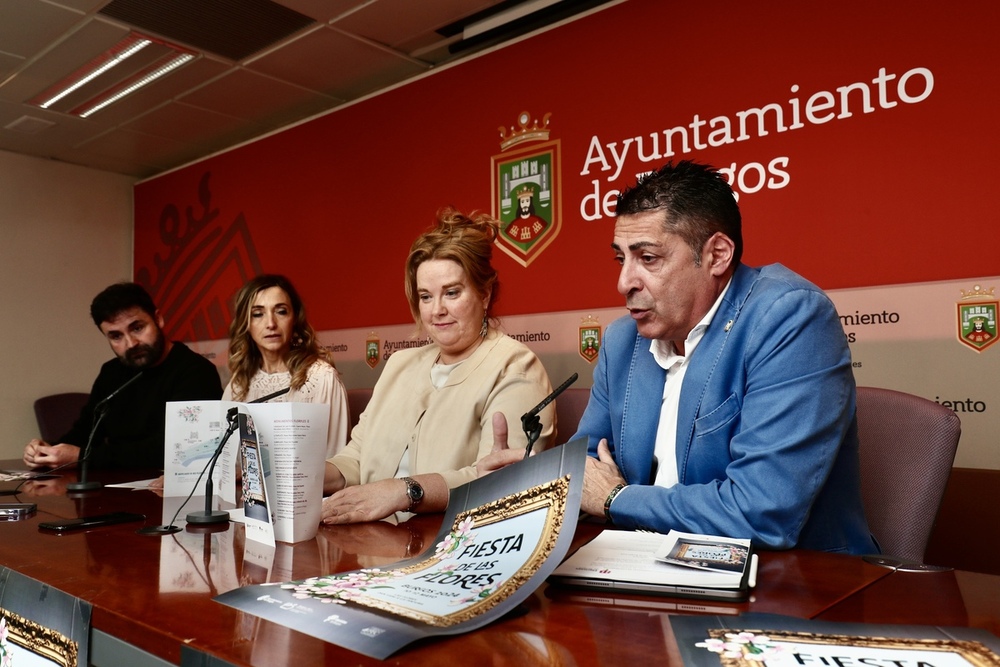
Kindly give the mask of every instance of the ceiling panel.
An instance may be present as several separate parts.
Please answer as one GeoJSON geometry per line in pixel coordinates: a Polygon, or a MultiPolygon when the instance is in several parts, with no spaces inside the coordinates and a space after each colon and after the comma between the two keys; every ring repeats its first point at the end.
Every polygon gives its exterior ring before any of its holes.
{"type": "Polygon", "coordinates": [[[232,135],[245,139],[248,132],[252,132],[255,127],[253,122],[201,108],[191,106],[176,102],[171,102],[135,120],[123,125],[122,129],[134,131],[181,141],[192,141],[217,146],[218,142],[213,139],[219,135],[232,135]]]}
{"type": "Polygon", "coordinates": [[[66,116],[0,100],[0,136],[3,140],[3,150],[33,154],[50,158],[60,145],[72,146],[101,134],[108,130],[104,126],[89,120],[66,116]],[[29,136],[17,129],[6,129],[10,124],[23,118],[36,119],[53,124],[47,129],[29,136]]]}
{"type": "Polygon", "coordinates": [[[147,170],[162,170],[178,159],[183,159],[191,154],[185,142],[123,129],[108,134],[97,141],[88,142],[73,148],[71,155],[84,156],[93,155],[109,160],[140,164],[147,170]]]}
{"type": "Polygon", "coordinates": [[[73,28],[81,19],[83,13],[35,0],[6,0],[0,3],[0,50],[26,58],[44,50],[73,28]]]}
{"type": "MultiPolygon", "coordinates": [[[[283,4],[322,23],[326,23],[358,10],[358,9],[372,4],[372,0],[282,0],[283,4]]],[[[428,2],[432,6],[435,2],[428,2]]]]}
{"type": "Polygon", "coordinates": [[[410,77],[430,69],[430,64],[419,64],[404,54],[374,45],[365,40],[328,28],[321,28],[301,37],[286,48],[270,53],[250,63],[249,68],[340,99],[353,99],[373,90],[410,77]]]}
{"type": "Polygon", "coordinates": [[[181,102],[243,119],[267,122],[273,118],[287,114],[289,109],[307,108],[316,113],[343,101],[333,97],[319,96],[314,92],[287,82],[244,69],[233,69],[222,76],[178,98],[181,102]]]}

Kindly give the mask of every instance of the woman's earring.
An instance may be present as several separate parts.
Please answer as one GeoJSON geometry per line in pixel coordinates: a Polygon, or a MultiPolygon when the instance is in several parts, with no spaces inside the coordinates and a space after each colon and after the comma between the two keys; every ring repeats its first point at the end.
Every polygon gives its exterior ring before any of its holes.
{"type": "Polygon", "coordinates": [[[484,313],[482,325],[480,333],[480,337],[486,338],[488,331],[488,315],[484,313]]]}
{"type": "Polygon", "coordinates": [[[291,347],[294,348],[298,348],[302,346],[303,342],[303,338],[298,334],[294,334],[292,338],[291,347]]]}

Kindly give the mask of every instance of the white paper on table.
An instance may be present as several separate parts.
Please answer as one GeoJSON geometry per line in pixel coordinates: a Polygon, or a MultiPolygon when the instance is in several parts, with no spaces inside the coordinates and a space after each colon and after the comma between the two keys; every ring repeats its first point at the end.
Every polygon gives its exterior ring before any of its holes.
{"type": "Polygon", "coordinates": [[[226,412],[228,408],[238,404],[219,401],[179,401],[166,403],[165,414],[164,497],[187,496],[196,484],[201,487],[193,492],[199,495],[204,493],[205,477],[198,481],[199,476],[205,468],[218,445],[219,440],[227,427],[226,412]]]}
{"type": "Polygon", "coordinates": [[[156,477],[152,479],[138,480],[136,481],[119,483],[107,484],[104,486],[107,488],[124,488],[136,490],[142,490],[149,489],[152,482],[156,481],[156,477]]]}

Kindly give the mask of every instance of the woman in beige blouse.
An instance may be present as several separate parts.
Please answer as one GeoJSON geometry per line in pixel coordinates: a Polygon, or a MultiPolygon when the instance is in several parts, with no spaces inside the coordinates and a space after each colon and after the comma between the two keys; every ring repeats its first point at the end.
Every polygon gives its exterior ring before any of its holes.
{"type": "MultiPolygon", "coordinates": [[[[324,523],[349,523],[382,519],[398,512],[438,512],[446,508],[450,490],[476,478],[475,463],[491,452],[495,428],[505,428],[500,413],[511,424],[520,424],[520,415],[537,405],[552,389],[546,371],[532,350],[496,329],[492,311],[500,287],[490,258],[500,223],[485,214],[468,217],[450,208],[439,212],[436,226],[415,240],[406,263],[405,291],[419,333],[428,339],[427,345],[400,350],[390,356],[345,450],[327,462],[324,486],[323,518],[324,523]]],[[[536,446],[543,450],[554,438],[554,405],[550,405],[539,415],[544,428],[536,446]]],[[[510,428],[509,447],[525,447],[527,438],[519,429],[510,428]]]]}
{"type": "Polygon", "coordinates": [[[327,440],[327,457],[333,456],[343,448],[347,439],[349,420],[346,393],[328,351],[319,345],[315,332],[306,317],[305,309],[297,292],[289,280],[281,275],[268,274],[255,277],[245,284],[237,294],[234,317],[230,327],[229,366],[232,376],[223,393],[223,400],[250,402],[288,387],[290,392],[271,401],[324,403],[330,406],[330,423],[327,440]]]}

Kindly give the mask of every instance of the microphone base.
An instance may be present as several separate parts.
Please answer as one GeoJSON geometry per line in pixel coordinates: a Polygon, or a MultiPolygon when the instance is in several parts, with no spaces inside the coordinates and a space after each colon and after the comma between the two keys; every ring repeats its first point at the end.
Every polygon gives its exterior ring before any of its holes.
{"type": "Polygon", "coordinates": [[[140,535],[149,536],[161,536],[182,531],[179,526],[171,525],[158,525],[156,526],[147,526],[137,530],[136,533],[140,535]]]}
{"type": "Polygon", "coordinates": [[[223,523],[203,524],[194,524],[188,523],[185,529],[187,533],[192,534],[208,535],[221,532],[225,532],[229,530],[232,523],[228,522],[223,523]]]}
{"type": "Polygon", "coordinates": [[[230,517],[229,512],[222,510],[194,512],[187,514],[186,520],[190,524],[201,525],[228,522],[230,517]]]}
{"type": "Polygon", "coordinates": [[[86,492],[99,490],[103,487],[103,483],[96,481],[79,481],[66,484],[66,490],[70,492],[86,492]]]}

